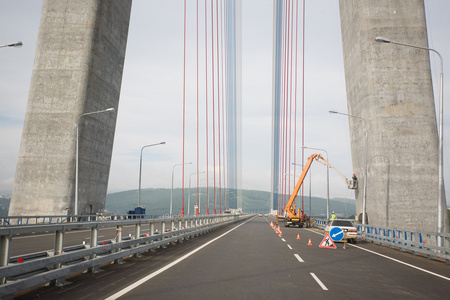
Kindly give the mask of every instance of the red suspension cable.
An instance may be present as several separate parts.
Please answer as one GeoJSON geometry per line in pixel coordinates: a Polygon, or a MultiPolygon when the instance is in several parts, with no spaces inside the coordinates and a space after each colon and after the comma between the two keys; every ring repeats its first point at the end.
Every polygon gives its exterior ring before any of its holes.
{"type": "Polygon", "coordinates": [[[198,0],[196,0],[196,73],[197,77],[196,102],[196,109],[197,107],[196,114],[197,136],[196,135],[197,141],[197,175],[197,209],[195,213],[196,215],[200,214],[198,209],[199,205],[199,42],[198,21],[198,0]]]}
{"type": "Polygon", "coordinates": [[[182,160],[183,163],[182,168],[182,203],[181,214],[183,217],[184,213],[184,177],[185,171],[184,173],[185,153],[185,85],[186,79],[185,81],[186,75],[186,0],[184,2],[184,47],[183,68],[183,140],[182,153],[183,151],[182,160]]]}
{"type": "MultiPolygon", "coordinates": [[[[223,153],[222,162],[222,176],[223,180],[222,189],[224,193],[226,192],[226,180],[225,173],[226,167],[225,163],[226,159],[225,144],[225,123],[226,123],[225,119],[224,102],[225,104],[224,92],[225,88],[224,83],[224,76],[225,78],[224,69],[224,64],[223,64],[225,52],[223,36],[224,24],[224,1],[222,1],[221,8],[221,28],[220,32],[221,36],[221,48],[222,52],[221,59],[222,72],[221,76],[222,92],[222,144],[222,155],[223,153]]],[[[224,209],[227,209],[226,201],[225,193],[224,195],[224,209]]]]}
{"type": "Polygon", "coordinates": [[[219,26],[218,9],[219,11],[218,4],[218,0],[216,0],[216,40],[217,62],[217,85],[218,89],[217,100],[217,105],[218,127],[218,158],[219,170],[218,174],[219,180],[219,211],[220,215],[222,213],[221,190],[221,131],[220,126],[221,128],[220,111],[220,69],[219,58],[220,60],[219,54],[220,56],[219,47],[219,26]]]}
{"type": "MultiPolygon", "coordinates": [[[[305,71],[305,0],[303,0],[303,33],[302,40],[303,38],[302,63],[302,161],[304,164],[304,150],[303,146],[305,145],[304,140],[304,134],[305,128],[304,123],[305,109],[305,77],[304,79],[305,71]]],[[[302,210],[304,205],[303,196],[303,187],[302,190],[302,210]]]]}
{"type": "Polygon", "coordinates": [[[215,146],[215,93],[214,88],[215,84],[214,73],[215,73],[214,68],[214,25],[213,0],[211,0],[211,40],[212,58],[211,63],[212,61],[212,92],[213,114],[213,180],[214,180],[213,184],[214,188],[213,187],[214,199],[214,214],[216,214],[216,175],[215,146]]]}
{"type": "MultiPolygon", "coordinates": [[[[297,62],[298,41],[298,0],[296,0],[296,18],[295,32],[296,30],[295,37],[295,77],[294,81],[295,85],[294,100],[295,105],[294,112],[294,157],[292,161],[297,162],[296,158],[296,154],[297,128],[297,72],[298,60],[297,62]]],[[[296,165],[294,165],[294,177],[295,179],[296,171],[296,165]]]]}
{"type": "Polygon", "coordinates": [[[207,178],[206,176],[207,185],[206,183],[207,197],[207,201],[206,205],[207,207],[206,214],[209,215],[209,151],[208,147],[209,141],[208,137],[209,133],[208,128],[208,62],[207,35],[207,0],[205,0],[205,75],[206,73],[205,78],[206,82],[205,87],[205,106],[206,110],[205,115],[206,125],[205,123],[206,135],[206,172],[207,178]]]}

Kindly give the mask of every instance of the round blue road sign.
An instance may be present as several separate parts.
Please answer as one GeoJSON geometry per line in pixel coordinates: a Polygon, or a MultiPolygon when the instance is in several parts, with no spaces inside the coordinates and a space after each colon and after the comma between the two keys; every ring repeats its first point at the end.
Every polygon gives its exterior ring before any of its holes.
{"type": "Polygon", "coordinates": [[[344,236],[344,232],[341,228],[337,227],[333,227],[330,232],[330,236],[333,241],[340,241],[342,240],[344,236]]]}

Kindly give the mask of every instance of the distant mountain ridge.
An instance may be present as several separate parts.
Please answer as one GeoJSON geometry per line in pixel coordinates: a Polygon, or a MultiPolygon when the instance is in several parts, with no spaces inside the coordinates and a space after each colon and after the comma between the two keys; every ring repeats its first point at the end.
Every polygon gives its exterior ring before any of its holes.
{"type": "MultiPolygon", "coordinates": [[[[163,215],[169,213],[171,189],[156,188],[158,189],[142,189],[140,205],[146,208],[146,214],[155,215],[163,215]]],[[[131,190],[107,194],[106,206],[106,210],[113,213],[125,213],[129,210],[133,210],[138,204],[138,190],[131,190]]],[[[244,212],[269,212],[270,206],[270,192],[254,190],[242,190],[243,208],[244,212]]],[[[356,214],[355,200],[344,198],[330,199],[330,212],[335,211],[339,217],[348,217],[356,214]]],[[[326,199],[318,197],[311,197],[311,216],[326,216],[326,199]]],[[[190,196],[190,208],[188,211],[189,198],[188,193],[188,189],[184,189],[184,208],[185,214],[194,214],[194,205],[197,201],[196,190],[192,189],[194,193],[190,196]]],[[[181,211],[182,201],[181,188],[173,189],[173,213],[178,215],[181,211]]],[[[206,213],[206,189],[204,188],[199,190],[200,198],[200,213],[206,213]]],[[[213,188],[209,188],[209,212],[214,213],[214,192],[213,188]]],[[[222,210],[224,210],[224,196],[220,197],[218,189],[216,189],[216,213],[220,211],[219,204],[222,200],[222,210]]],[[[305,214],[310,215],[309,200],[309,196],[303,196],[305,214]]],[[[233,208],[232,203],[229,207],[233,208]]]]}
{"type": "MultiPolygon", "coordinates": [[[[158,188],[156,189],[141,189],[141,201],[140,205],[146,208],[146,214],[157,215],[169,214],[170,200],[171,189],[158,188]]],[[[138,204],[138,190],[130,190],[113,193],[109,193],[106,198],[106,211],[117,214],[126,214],[129,210],[133,210],[138,204]]],[[[249,212],[256,213],[261,212],[265,213],[269,211],[270,192],[254,190],[242,190],[243,204],[244,212],[249,212]]],[[[348,217],[354,215],[356,211],[354,200],[345,198],[334,198],[330,200],[330,212],[335,211],[339,217],[348,217]]],[[[325,217],[326,211],[326,199],[317,197],[311,197],[311,215],[325,217]]],[[[194,205],[197,201],[196,189],[192,189],[190,204],[190,209],[188,209],[189,200],[188,189],[185,189],[184,204],[185,214],[194,214],[194,205]]],[[[181,188],[173,189],[173,213],[178,215],[181,211],[181,188]]],[[[8,215],[10,200],[10,195],[0,197],[0,217],[8,215]]],[[[206,198],[207,190],[204,188],[199,190],[200,194],[200,213],[206,213],[206,198]]],[[[222,201],[222,212],[225,208],[224,201],[224,194],[220,197],[218,189],[216,189],[216,213],[220,212],[219,202],[222,201]]],[[[210,201],[209,206],[209,213],[214,213],[214,191],[211,187],[208,192],[210,201]]],[[[309,196],[303,196],[305,214],[310,215],[309,202],[309,196]]],[[[231,208],[235,207],[231,203],[231,208]]]]}

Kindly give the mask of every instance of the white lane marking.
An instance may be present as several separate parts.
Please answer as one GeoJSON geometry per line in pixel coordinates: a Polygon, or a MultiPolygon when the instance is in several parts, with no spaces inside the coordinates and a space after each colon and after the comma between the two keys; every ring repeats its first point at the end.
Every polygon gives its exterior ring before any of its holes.
{"type": "Polygon", "coordinates": [[[201,246],[188,253],[162,268],[154,272],[139,280],[127,287],[121,290],[105,299],[106,300],[113,300],[118,298],[124,295],[147,281],[169,269],[197,252],[202,249],[231,232],[253,219],[253,217],[243,223],[238,225],[221,235],[215,238],[201,246]]]}
{"type": "Polygon", "coordinates": [[[288,243],[287,245],[290,250],[292,250],[292,248],[288,243]]]}
{"type": "Polygon", "coordinates": [[[304,262],[302,258],[297,254],[294,254],[294,255],[297,259],[299,262],[304,262]]]}
{"type": "Polygon", "coordinates": [[[287,241],[283,238],[280,239],[284,242],[285,242],[287,241]]]}
{"type": "Polygon", "coordinates": [[[418,270],[435,276],[446,280],[450,281],[450,278],[421,268],[405,262],[399,260],[382,254],[378,253],[374,251],[363,248],[355,245],[350,245],[357,248],[371,253],[377,255],[391,260],[396,262],[410,267],[418,270]]]}
{"type": "Polygon", "coordinates": [[[310,273],[311,275],[321,287],[324,290],[328,290],[328,289],[320,280],[314,273],[310,273]]]}
{"type": "MultiPolygon", "coordinates": [[[[396,262],[410,267],[429,274],[446,280],[450,281],[450,278],[427,270],[399,260],[388,256],[383,254],[378,253],[374,251],[363,248],[352,244],[347,244],[351,246],[368,252],[385,258],[396,262]]],[[[317,234],[321,235],[323,235],[315,231],[308,229],[306,229],[317,234]]]]}

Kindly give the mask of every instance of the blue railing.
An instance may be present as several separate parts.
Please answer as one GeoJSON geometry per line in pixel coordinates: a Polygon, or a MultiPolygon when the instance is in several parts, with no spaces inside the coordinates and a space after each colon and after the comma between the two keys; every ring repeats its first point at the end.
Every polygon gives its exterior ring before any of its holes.
{"type": "MultiPolygon", "coordinates": [[[[450,265],[450,233],[440,233],[424,231],[389,227],[372,225],[354,224],[358,231],[358,239],[380,244],[393,248],[397,248],[402,251],[410,251],[415,254],[423,254],[428,256],[428,258],[433,258],[437,257],[445,260],[450,265]]],[[[328,222],[326,219],[318,219],[316,218],[314,222],[315,226],[321,228],[325,228],[328,222]]]]}

